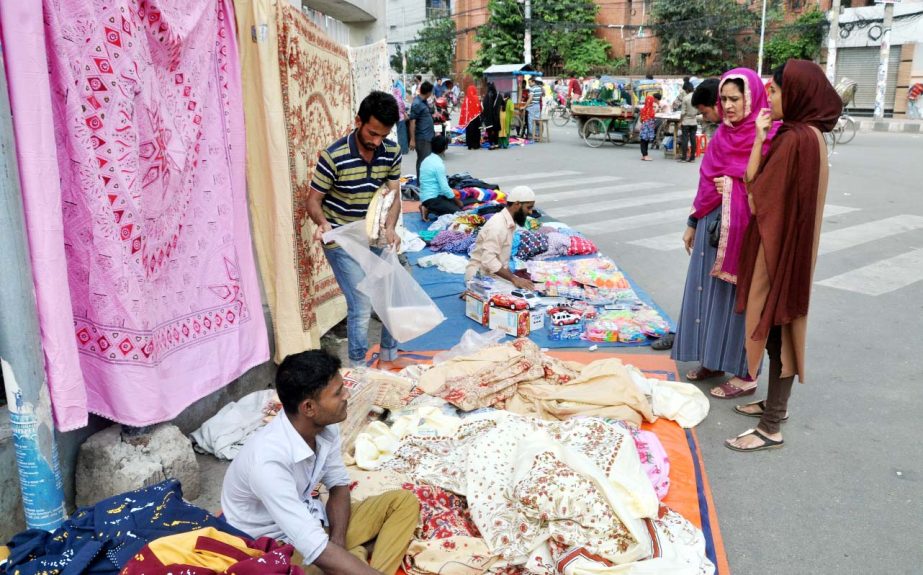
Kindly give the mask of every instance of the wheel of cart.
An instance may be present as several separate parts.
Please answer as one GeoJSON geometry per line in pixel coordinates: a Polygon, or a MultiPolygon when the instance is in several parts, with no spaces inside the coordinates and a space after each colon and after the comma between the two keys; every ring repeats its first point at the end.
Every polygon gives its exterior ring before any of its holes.
{"type": "Polygon", "coordinates": [[[631,109],[611,106],[598,106],[574,105],[571,112],[578,121],[579,132],[588,146],[598,149],[606,140],[618,146],[623,146],[631,141],[637,141],[636,129],[637,117],[631,109]]]}

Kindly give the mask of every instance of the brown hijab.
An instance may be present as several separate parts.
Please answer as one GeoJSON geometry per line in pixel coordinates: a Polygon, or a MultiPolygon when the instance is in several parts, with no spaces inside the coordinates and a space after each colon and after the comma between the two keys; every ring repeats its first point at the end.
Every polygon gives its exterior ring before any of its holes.
{"type": "Polygon", "coordinates": [[[755,332],[749,336],[755,340],[766,339],[772,326],[787,324],[808,312],[814,257],[814,244],[820,164],[825,159],[821,154],[816,133],[812,128],[828,133],[834,126],[842,110],[842,101],[819,66],[807,60],[788,60],[783,73],[782,98],[784,122],[776,135],[756,177],[748,188],[755,208],[754,215],[745,237],[740,258],[737,297],[737,311],[743,311],[747,303],[759,248],[763,247],[770,283],[770,290],[755,332]]]}

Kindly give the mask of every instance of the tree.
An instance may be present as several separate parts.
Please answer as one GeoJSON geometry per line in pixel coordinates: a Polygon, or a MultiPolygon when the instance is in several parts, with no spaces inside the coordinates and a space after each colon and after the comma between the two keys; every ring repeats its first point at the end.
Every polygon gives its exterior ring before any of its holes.
{"type": "MultiPolygon", "coordinates": [[[[419,31],[407,52],[407,73],[421,73],[430,72],[437,77],[444,77],[449,75],[453,65],[456,41],[456,29],[454,20],[450,18],[434,18],[427,21],[426,25],[419,31]]],[[[398,46],[396,54],[392,56],[390,62],[393,69],[401,72],[403,55],[400,45],[398,46]]]]}
{"type": "Polygon", "coordinates": [[[737,41],[738,33],[757,25],[757,16],[735,0],[655,0],[652,11],[655,32],[659,39],[663,61],[668,67],[693,74],[702,75],[719,74],[743,62],[744,51],[737,41]]]}
{"type": "Polygon", "coordinates": [[[494,64],[511,64],[523,61],[524,25],[524,18],[519,5],[513,0],[488,0],[488,23],[477,30],[476,38],[480,45],[477,55],[469,64],[468,70],[472,75],[481,76],[484,70],[494,64]]]}
{"type": "Polygon", "coordinates": [[[827,22],[824,13],[816,9],[803,14],[791,24],[784,26],[772,35],[764,47],[764,56],[770,68],[778,66],[791,58],[808,59],[814,59],[819,55],[826,33],[827,22]]]}
{"type": "MultiPolygon", "coordinates": [[[[581,75],[586,74],[590,69],[607,64],[609,44],[594,36],[596,14],[599,7],[591,0],[532,0],[532,62],[539,68],[562,66],[565,71],[581,75]]],[[[514,0],[490,0],[488,4],[489,15],[488,24],[478,30],[477,39],[481,46],[476,57],[469,66],[469,72],[475,75],[481,75],[484,69],[493,64],[506,64],[523,62],[523,54],[525,21],[521,6],[514,0]]]]}

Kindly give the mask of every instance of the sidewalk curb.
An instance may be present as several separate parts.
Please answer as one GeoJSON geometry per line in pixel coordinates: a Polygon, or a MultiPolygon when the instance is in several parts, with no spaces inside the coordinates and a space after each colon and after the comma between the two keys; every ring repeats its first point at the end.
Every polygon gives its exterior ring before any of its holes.
{"type": "Polygon", "coordinates": [[[864,132],[887,132],[894,133],[923,134],[923,120],[897,120],[891,119],[885,120],[863,119],[857,119],[859,131],[864,132]]]}

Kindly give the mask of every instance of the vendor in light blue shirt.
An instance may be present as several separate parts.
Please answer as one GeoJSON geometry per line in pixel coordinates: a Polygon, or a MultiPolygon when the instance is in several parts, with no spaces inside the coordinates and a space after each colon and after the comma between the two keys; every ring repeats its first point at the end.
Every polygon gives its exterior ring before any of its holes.
{"type": "Polygon", "coordinates": [[[432,153],[421,162],[419,178],[420,189],[421,211],[424,221],[428,220],[429,214],[441,215],[454,213],[462,209],[463,205],[449,185],[444,162],[443,156],[447,148],[447,140],[444,136],[438,135],[432,141],[432,153]]]}

